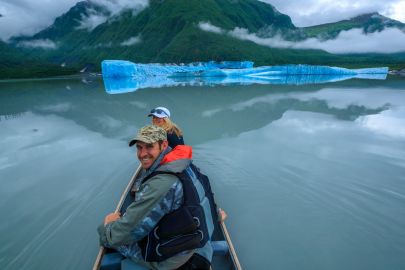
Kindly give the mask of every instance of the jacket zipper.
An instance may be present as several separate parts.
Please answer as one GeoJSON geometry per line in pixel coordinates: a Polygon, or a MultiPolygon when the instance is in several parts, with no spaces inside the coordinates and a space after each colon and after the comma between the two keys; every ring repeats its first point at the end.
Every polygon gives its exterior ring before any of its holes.
{"type": "Polygon", "coordinates": [[[145,261],[149,260],[148,259],[148,252],[149,248],[150,238],[148,234],[148,239],[146,247],[145,257],[145,261]]]}

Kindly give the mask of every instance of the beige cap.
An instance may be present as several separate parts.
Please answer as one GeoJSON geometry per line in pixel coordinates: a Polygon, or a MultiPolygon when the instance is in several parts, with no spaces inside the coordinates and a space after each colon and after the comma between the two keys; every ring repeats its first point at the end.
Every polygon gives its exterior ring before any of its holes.
{"type": "Polygon", "coordinates": [[[146,126],[142,128],[138,131],[137,136],[130,141],[129,144],[130,147],[134,145],[137,141],[140,141],[146,143],[154,143],[161,140],[162,141],[167,140],[167,135],[166,131],[162,128],[157,126],[151,125],[150,126],[146,126]]]}

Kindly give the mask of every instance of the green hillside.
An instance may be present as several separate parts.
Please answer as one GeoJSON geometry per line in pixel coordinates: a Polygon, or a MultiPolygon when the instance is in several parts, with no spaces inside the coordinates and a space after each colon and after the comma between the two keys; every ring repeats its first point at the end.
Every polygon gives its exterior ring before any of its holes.
{"type": "Polygon", "coordinates": [[[237,27],[246,28],[253,32],[268,25],[273,25],[280,29],[291,29],[295,28],[288,16],[276,13],[271,6],[257,1],[248,0],[235,2],[227,0],[178,0],[174,1],[152,1],[150,7],[134,17],[129,13],[124,13],[120,20],[115,20],[108,24],[103,24],[92,32],[90,37],[92,46],[99,44],[104,44],[108,41],[113,41],[114,50],[99,48],[96,53],[90,49],[83,49],[80,56],[85,62],[95,58],[99,61],[108,58],[127,59],[139,62],[180,62],[218,60],[238,60],[242,58],[247,59],[258,59],[264,56],[270,60],[272,55],[271,50],[252,43],[242,41],[222,35],[203,31],[197,26],[201,22],[207,22],[226,30],[231,30],[237,27]],[[131,37],[137,37],[141,38],[141,42],[132,46],[120,46],[119,44],[131,37]],[[262,51],[259,58],[254,56],[257,50],[262,51]]]}
{"type": "Polygon", "coordinates": [[[88,9],[97,10],[106,16],[107,12],[100,7],[95,7],[87,2],[81,2],[60,17],[56,19],[53,25],[31,37],[23,37],[15,38],[11,41],[16,45],[20,42],[34,41],[39,39],[50,40],[59,46],[57,50],[47,50],[36,48],[26,48],[24,52],[41,57],[47,61],[55,64],[66,63],[77,67],[90,64],[96,64],[105,59],[124,59],[142,62],[186,62],[190,61],[227,60],[252,59],[274,64],[271,49],[248,42],[225,36],[202,31],[197,25],[201,22],[208,22],[225,30],[231,30],[237,27],[244,28],[254,32],[270,25],[276,29],[282,31],[296,28],[289,17],[276,11],[272,6],[255,0],[243,0],[239,1],[223,0],[178,0],[166,1],[152,0],[149,7],[134,16],[131,11],[125,12],[118,17],[114,17],[105,23],[100,25],[90,32],[83,29],[78,29],[79,19],[89,14],[88,9]],[[139,37],[140,42],[131,46],[120,45],[131,37],[139,37]],[[256,57],[255,50],[262,51],[256,57]]]}
{"type": "Polygon", "coordinates": [[[16,71],[13,75],[12,69],[26,69],[25,75],[40,76],[47,74],[59,74],[77,72],[85,66],[92,66],[99,72],[101,61],[107,59],[120,59],[143,63],[154,62],[169,62],[173,63],[218,60],[253,60],[256,65],[299,64],[330,65],[348,67],[365,67],[379,65],[394,67],[405,67],[405,53],[393,54],[365,54],[337,55],[318,50],[278,49],[259,45],[253,42],[239,39],[227,33],[236,29],[245,29],[249,32],[265,38],[271,37],[275,33],[281,33],[284,39],[295,40],[313,36],[334,37],[341,31],[356,28],[362,28],[368,31],[377,31],[383,27],[403,27],[403,24],[377,14],[369,14],[344,21],[301,29],[294,26],[289,16],[280,13],[271,5],[255,0],[173,0],[167,1],[151,0],[148,7],[135,14],[130,10],[114,16],[102,6],[87,1],[78,3],[67,12],[55,20],[51,26],[30,37],[16,37],[11,40],[11,45],[15,47],[9,55],[10,60],[14,61],[6,73],[0,73],[0,77],[19,76],[16,71]],[[100,16],[110,17],[107,21],[90,30],[81,27],[81,20],[96,13],[100,16]],[[20,44],[44,39],[53,44],[55,48],[22,48],[20,44]],[[208,23],[214,31],[205,31],[200,28],[200,23],[208,23]],[[32,59],[36,64],[30,64],[24,59],[32,59]]]}
{"type": "Polygon", "coordinates": [[[63,68],[43,61],[35,57],[29,55],[8,45],[0,40],[0,78],[15,78],[38,77],[53,76],[69,74],[76,72],[76,69],[68,68],[63,68]]]}

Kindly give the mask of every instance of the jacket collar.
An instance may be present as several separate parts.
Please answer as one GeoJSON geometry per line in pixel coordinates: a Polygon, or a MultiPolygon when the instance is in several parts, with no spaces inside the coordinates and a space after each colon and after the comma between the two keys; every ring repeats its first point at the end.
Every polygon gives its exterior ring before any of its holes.
{"type": "Polygon", "coordinates": [[[182,159],[186,159],[191,160],[192,158],[192,148],[191,146],[183,145],[177,145],[176,147],[172,149],[173,150],[166,154],[160,162],[160,165],[166,164],[174,161],[182,159]]]}

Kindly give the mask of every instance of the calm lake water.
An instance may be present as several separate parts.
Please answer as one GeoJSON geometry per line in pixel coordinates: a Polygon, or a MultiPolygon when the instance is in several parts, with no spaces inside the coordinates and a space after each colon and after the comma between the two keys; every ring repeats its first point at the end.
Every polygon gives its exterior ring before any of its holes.
{"type": "Polygon", "coordinates": [[[218,204],[226,210],[229,216],[227,224],[244,269],[301,270],[330,269],[405,270],[405,78],[390,77],[386,80],[365,80],[355,79],[332,83],[305,85],[269,85],[177,87],[140,89],[131,93],[112,95],[106,93],[101,79],[73,78],[0,82],[0,214],[0,269],[14,270],[31,269],[90,269],[98,250],[97,226],[106,214],[113,211],[123,189],[137,166],[134,149],[127,147],[127,142],[139,128],[149,123],[146,113],[152,108],[160,105],[170,108],[174,121],[184,129],[186,142],[194,147],[194,161],[210,177],[218,204]]]}

